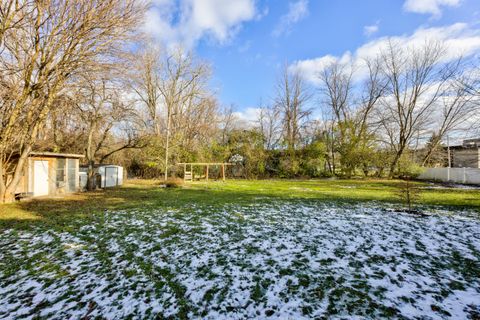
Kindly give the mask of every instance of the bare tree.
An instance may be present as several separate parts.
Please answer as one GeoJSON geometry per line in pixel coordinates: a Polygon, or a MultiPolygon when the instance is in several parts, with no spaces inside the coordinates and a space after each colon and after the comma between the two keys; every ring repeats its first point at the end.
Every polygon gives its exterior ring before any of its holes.
{"type": "Polygon", "coordinates": [[[205,63],[197,62],[191,53],[186,53],[180,48],[178,48],[166,58],[158,86],[165,113],[165,168],[164,179],[168,180],[170,142],[172,134],[179,131],[185,121],[185,117],[180,117],[183,115],[190,115],[196,108],[208,106],[205,102],[206,91],[205,87],[210,73],[209,67],[205,63]]]}
{"type": "Polygon", "coordinates": [[[230,106],[222,108],[222,109],[220,113],[219,125],[220,129],[220,139],[223,146],[227,143],[228,134],[235,129],[239,121],[234,111],[234,107],[235,106],[231,105],[230,106]]]}
{"type": "Polygon", "coordinates": [[[32,5],[32,1],[23,1],[17,0],[15,1],[2,1],[0,4],[0,47],[2,47],[3,41],[4,36],[7,31],[12,30],[23,27],[22,24],[26,17],[29,9],[28,6],[32,5]]]}
{"type": "MultiPolygon", "coordinates": [[[[341,145],[345,138],[345,134],[344,130],[340,130],[340,135],[336,133],[340,123],[343,123],[350,119],[352,96],[352,88],[353,66],[344,64],[338,62],[334,62],[323,70],[318,76],[321,83],[320,92],[324,98],[324,104],[327,108],[324,113],[328,119],[327,124],[327,143],[329,158],[327,160],[332,174],[336,174],[335,159],[335,154],[338,150],[339,140],[341,145]]],[[[346,156],[342,158],[346,161],[346,156]]],[[[346,129],[346,126],[341,127],[346,129]]]]}
{"type": "Polygon", "coordinates": [[[85,136],[85,156],[88,166],[87,177],[88,175],[87,189],[92,191],[95,187],[94,172],[94,165],[97,163],[101,164],[109,157],[115,153],[127,149],[136,148],[140,148],[144,146],[141,136],[135,126],[136,114],[132,104],[124,97],[122,97],[121,91],[113,81],[103,78],[97,79],[93,74],[84,74],[76,92],[74,98],[76,109],[82,124],[83,132],[85,136]],[[117,134],[124,133],[121,139],[114,137],[114,129],[117,134]]]}
{"type": "Polygon", "coordinates": [[[440,98],[447,82],[451,77],[450,71],[441,63],[445,53],[444,47],[439,42],[426,42],[422,46],[404,48],[398,43],[389,40],[388,47],[381,52],[382,72],[388,82],[388,94],[383,100],[384,107],[381,112],[381,123],[389,138],[389,142],[393,152],[393,158],[391,162],[389,177],[393,176],[400,159],[414,139],[417,133],[425,128],[432,119],[432,111],[440,98]]]}
{"type": "Polygon", "coordinates": [[[134,29],[144,11],[144,5],[134,0],[115,0],[95,1],[85,0],[71,1],[51,0],[41,1],[25,0],[23,1],[2,1],[2,17],[8,14],[8,21],[2,19],[0,50],[0,120],[2,124],[0,131],[0,201],[4,202],[11,199],[23,173],[25,162],[38,134],[45,122],[46,117],[55,105],[54,101],[69,82],[73,81],[78,74],[90,69],[97,69],[99,65],[108,64],[120,49],[124,48],[125,42],[131,38],[134,29]],[[13,28],[11,22],[22,21],[13,28]],[[8,9],[10,2],[15,3],[8,9]]]}
{"type": "Polygon", "coordinates": [[[351,108],[351,104],[353,99],[352,94],[353,80],[352,82],[353,72],[353,66],[335,61],[321,71],[319,75],[319,79],[322,85],[319,89],[325,98],[325,103],[328,107],[327,114],[331,114],[332,120],[336,123],[343,121],[350,118],[351,108]]]}
{"type": "Polygon", "coordinates": [[[191,152],[201,152],[200,148],[211,144],[216,134],[220,124],[221,118],[218,114],[218,103],[216,99],[208,94],[206,91],[200,90],[198,96],[191,95],[184,107],[179,110],[173,118],[171,130],[175,148],[191,152]]]}
{"type": "Polygon", "coordinates": [[[466,70],[462,76],[457,79],[459,81],[459,85],[465,87],[468,94],[474,96],[476,104],[480,104],[480,58],[476,57],[469,65],[465,67],[466,70]]]}
{"type": "Polygon", "coordinates": [[[334,158],[335,152],[339,152],[343,173],[350,177],[358,165],[365,165],[365,159],[372,140],[372,134],[370,126],[372,112],[385,91],[386,84],[380,74],[380,65],[378,59],[364,60],[368,74],[361,87],[355,90],[353,81],[354,69],[353,65],[336,61],[325,68],[319,75],[321,85],[320,90],[324,97],[325,105],[327,109],[325,114],[330,115],[331,133],[331,157],[334,158]]]}
{"type": "Polygon", "coordinates": [[[171,150],[179,149],[178,154],[185,154],[193,151],[207,141],[211,141],[216,134],[216,130],[220,121],[218,114],[218,104],[216,100],[207,88],[207,82],[211,71],[207,64],[195,58],[191,52],[186,52],[180,47],[167,51],[162,52],[157,48],[144,44],[145,48],[139,51],[133,58],[134,73],[129,84],[146,110],[147,120],[144,122],[156,139],[152,139],[150,156],[155,158],[154,163],[163,162],[165,181],[168,177],[170,167],[169,162],[178,155],[171,150]],[[163,160],[159,160],[159,154],[156,149],[164,149],[163,160]],[[158,144],[163,140],[163,145],[158,144]]]}
{"type": "Polygon", "coordinates": [[[466,66],[462,75],[457,79],[458,87],[465,88],[465,95],[469,96],[470,98],[469,102],[474,111],[468,121],[470,125],[469,131],[476,135],[480,134],[480,117],[479,113],[480,109],[480,61],[477,56],[477,58],[472,59],[471,63],[466,66]]]}
{"type": "Polygon", "coordinates": [[[264,141],[264,146],[266,150],[271,150],[275,148],[279,145],[281,137],[281,133],[280,112],[279,108],[274,107],[270,106],[266,106],[260,105],[258,116],[258,119],[256,120],[259,130],[262,134],[264,141]]]}
{"type": "MultiPolygon", "coordinates": [[[[446,84],[438,101],[438,106],[432,115],[434,118],[434,123],[432,127],[433,134],[429,142],[426,146],[425,154],[422,161],[424,167],[430,160],[435,150],[439,147],[441,142],[447,134],[453,131],[458,130],[466,131],[470,129],[471,124],[470,119],[475,117],[480,107],[475,102],[477,97],[469,91],[469,86],[467,81],[452,77],[446,84]]],[[[456,70],[449,73],[452,75],[456,74],[459,67],[458,62],[451,66],[456,70]]],[[[464,78],[462,75],[460,78],[464,78]]]]}
{"type": "Polygon", "coordinates": [[[282,128],[282,137],[290,156],[293,156],[296,149],[300,143],[302,136],[302,129],[307,121],[311,111],[307,106],[307,103],[311,96],[303,79],[298,72],[290,72],[287,67],[285,67],[277,83],[276,89],[275,108],[277,108],[281,118],[282,128]]]}
{"type": "Polygon", "coordinates": [[[133,61],[131,68],[133,72],[129,87],[134,91],[141,102],[146,108],[148,119],[147,127],[153,127],[153,133],[157,136],[161,136],[161,124],[159,112],[161,98],[159,90],[161,70],[161,54],[158,48],[144,44],[144,47],[136,54],[131,57],[133,61]]]}
{"type": "Polygon", "coordinates": [[[33,148],[37,150],[57,152],[79,153],[83,153],[84,149],[84,142],[80,135],[84,129],[84,123],[79,117],[75,104],[76,102],[73,89],[69,87],[69,92],[61,93],[54,101],[55,106],[51,108],[44,125],[39,131],[33,148]]]}

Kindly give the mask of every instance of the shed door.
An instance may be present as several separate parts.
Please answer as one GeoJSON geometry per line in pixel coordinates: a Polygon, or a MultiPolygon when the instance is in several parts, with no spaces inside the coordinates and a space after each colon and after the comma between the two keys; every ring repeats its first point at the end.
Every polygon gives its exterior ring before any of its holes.
{"type": "Polygon", "coordinates": [[[113,187],[117,185],[118,173],[118,168],[116,167],[105,167],[105,183],[104,187],[113,187]]]}
{"type": "Polygon", "coordinates": [[[49,162],[45,161],[35,160],[34,163],[34,196],[40,196],[49,194],[49,162]]]}
{"type": "Polygon", "coordinates": [[[77,187],[77,175],[76,160],[74,159],[68,159],[67,173],[68,183],[68,192],[75,192],[77,187]]]}

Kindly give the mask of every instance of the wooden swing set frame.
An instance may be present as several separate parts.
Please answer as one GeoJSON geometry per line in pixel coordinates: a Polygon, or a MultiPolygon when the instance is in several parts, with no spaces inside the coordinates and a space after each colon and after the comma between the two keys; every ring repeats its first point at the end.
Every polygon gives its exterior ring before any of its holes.
{"type": "Polygon", "coordinates": [[[206,174],[205,174],[207,183],[209,180],[209,168],[212,166],[220,166],[221,168],[222,181],[225,181],[225,167],[233,164],[231,163],[199,163],[194,162],[192,163],[178,163],[178,165],[183,165],[184,171],[184,181],[186,182],[188,181],[193,182],[194,180],[194,175],[193,168],[196,166],[201,166],[205,167],[205,170],[206,174]],[[186,170],[189,169],[189,171],[186,170]]]}

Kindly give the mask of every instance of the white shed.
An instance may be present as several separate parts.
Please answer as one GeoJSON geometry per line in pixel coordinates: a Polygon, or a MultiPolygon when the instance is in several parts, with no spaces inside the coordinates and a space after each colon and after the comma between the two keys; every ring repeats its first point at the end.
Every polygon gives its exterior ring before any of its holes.
{"type": "MultiPolygon", "coordinates": [[[[96,180],[97,187],[102,188],[107,188],[112,187],[119,186],[123,184],[123,180],[124,170],[122,166],[112,165],[99,165],[95,167],[95,173],[97,177],[96,180]]],[[[86,173],[89,168],[84,166],[79,169],[83,172],[83,177],[81,172],[80,177],[80,187],[86,188],[87,179],[86,178],[86,173]]]]}
{"type": "Polygon", "coordinates": [[[100,187],[105,188],[119,186],[123,184],[123,167],[115,165],[102,165],[97,168],[97,172],[100,177],[100,187]]]}

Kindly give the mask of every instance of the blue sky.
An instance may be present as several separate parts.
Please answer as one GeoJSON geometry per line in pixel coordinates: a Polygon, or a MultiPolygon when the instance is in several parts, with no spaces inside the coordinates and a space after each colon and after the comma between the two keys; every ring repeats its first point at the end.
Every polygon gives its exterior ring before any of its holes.
{"type": "Polygon", "coordinates": [[[145,23],[147,31],[153,34],[156,40],[166,45],[180,44],[195,51],[197,55],[209,61],[213,68],[212,87],[217,91],[221,103],[225,105],[234,104],[240,112],[256,107],[261,99],[267,103],[272,98],[275,80],[284,64],[303,69],[314,85],[314,74],[329,59],[353,58],[374,52],[386,37],[394,37],[408,44],[427,36],[436,38],[464,54],[478,54],[480,50],[480,0],[283,0],[155,0],[145,23]]]}

